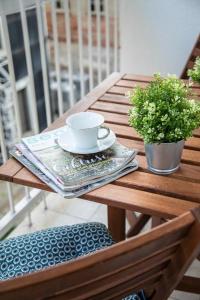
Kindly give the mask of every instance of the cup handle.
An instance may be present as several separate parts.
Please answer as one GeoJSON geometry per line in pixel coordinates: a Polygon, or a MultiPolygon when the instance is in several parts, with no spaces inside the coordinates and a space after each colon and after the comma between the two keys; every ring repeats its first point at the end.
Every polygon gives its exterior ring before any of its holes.
{"type": "Polygon", "coordinates": [[[110,129],[108,127],[104,126],[100,126],[99,130],[100,131],[101,130],[102,130],[106,131],[104,135],[100,137],[99,134],[99,132],[98,133],[98,140],[101,140],[106,138],[110,133],[110,129]]]}

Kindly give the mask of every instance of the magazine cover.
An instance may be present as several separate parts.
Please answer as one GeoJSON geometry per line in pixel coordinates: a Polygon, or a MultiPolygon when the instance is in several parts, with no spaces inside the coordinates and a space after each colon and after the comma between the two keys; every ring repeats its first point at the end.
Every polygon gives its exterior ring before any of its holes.
{"type": "Polygon", "coordinates": [[[138,163],[135,159],[128,164],[124,169],[117,172],[113,174],[109,178],[105,179],[100,179],[96,181],[97,182],[91,184],[87,184],[81,188],[69,191],[64,191],[61,189],[50,179],[25,157],[23,155],[15,146],[10,152],[11,155],[21,163],[30,171],[42,181],[48,185],[51,189],[58,193],[62,196],[69,199],[72,198],[80,196],[88,192],[98,188],[119,178],[131,172],[135,171],[138,167],[138,163]]]}
{"type": "MultiPolygon", "coordinates": [[[[86,183],[93,181],[101,177],[107,177],[116,172],[124,168],[129,162],[133,160],[137,152],[118,143],[116,143],[110,148],[105,151],[96,154],[84,155],[72,154],[62,149],[56,142],[59,135],[67,130],[65,126],[58,129],[22,139],[23,143],[34,156],[60,183],[64,187],[78,187],[82,186],[86,183]]],[[[39,167],[38,163],[36,167],[39,167]]]]}
{"type": "Polygon", "coordinates": [[[63,185],[57,177],[53,174],[37,159],[28,149],[25,144],[22,143],[14,145],[16,146],[16,147],[23,155],[29,161],[43,173],[51,180],[61,189],[65,189],[63,185]]]}

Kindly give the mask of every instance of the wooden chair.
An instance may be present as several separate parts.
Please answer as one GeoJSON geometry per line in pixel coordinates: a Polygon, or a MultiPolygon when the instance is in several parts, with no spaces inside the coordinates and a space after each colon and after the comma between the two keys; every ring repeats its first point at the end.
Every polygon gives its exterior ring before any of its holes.
{"type": "Polygon", "coordinates": [[[188,79],[188,77],[187,73],[188,69],[189,69],[193,68],[194,64],[195,61],[198,56],[200,56],[200,33],[199,36],[198,36],[195,44],[187,61],[184,67],[180,77],[182,79],[188,79]]]}
{"type": "Polygon", "coordinates": [[[126,237],[131,237],[135,236],[141,232],[141,231],[148,222],[152,217],[152,216],[144,214],[141,213],[138,217],[135,212],[130,211],[126,211],[126,217],[130,226],[126,234],[126,237]]]}
{"type": "Polygon", "coordinates": [[[156,300],[163,300],[167,299],[178,284],[186,271],[200,250],[200,243],[199,239],[200,231],[200,209],[196,209],[155,228],[148,232],[119,243],[72,261],[63,263],[31,274],[0,282],[0,299],[7,300],[22,299],[35,299],[78,300],[84,299],[97,300],[120,299],[134,292],[142,289],[149,299],[156,300]]]}

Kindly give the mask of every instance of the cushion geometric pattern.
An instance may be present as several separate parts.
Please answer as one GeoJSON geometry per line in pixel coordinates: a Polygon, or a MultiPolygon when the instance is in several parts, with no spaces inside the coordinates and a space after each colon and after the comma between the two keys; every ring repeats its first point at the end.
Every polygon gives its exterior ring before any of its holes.
{"type": "MultiPolygon", "coordinates": [[[[93,222],[91,223],[77,224],[69,226],[64,226],[51,228],[24,235],[19,236],[5,240],[0,242],[0,280],[4,280],[22,275],[46,268],[78,257],[83,256],[109,246],[115,243],[104,224],[93,222]]],[[[133,294],[123,299],[124,300],[146,300],[142,291],[138,294],[133,294]]]]}
{"type": "Polygon", "coordinates": [[[143,291],[141,291],[137,294],[134,294],[130,295],[125,298],[121,299],[124,300],[147,300],[145,296],[143,291]]]}
{"type": "Polygon", "coordinates": [[[114,243],[110,234],[109,234],[105,225],[98,223],[88,223],[84,224],[78,224],[70,226],[65,226],[52,228],[8,239],[0,242],[0,280],[3,280],[43,269],[47,267],[79,257],[111,245],[114,243]]]}

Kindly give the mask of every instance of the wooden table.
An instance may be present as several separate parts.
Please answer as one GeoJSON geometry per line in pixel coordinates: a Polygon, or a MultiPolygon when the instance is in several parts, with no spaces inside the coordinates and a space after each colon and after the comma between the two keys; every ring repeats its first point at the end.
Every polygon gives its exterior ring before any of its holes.
{"type": "MultiPolygon", "coordinates": [[[[125,210],[129,210],[136,211],[158,217],[171,218],[178,215],[199,205],[200,201],[200,129],[194,131],[194,136],[187,141],[183,152],[181,168],[175,173],[169,176],[161,176],[150,173],[147,169],[143,141],[133,129],[128,126],[128,120],[127,113],[130,107],[128,100],[125,96],[125,93],[137,85],[146,86],[152,78],[150,77],[113,73],[110,77],[103,82],[91,92],[68,112],[58,119],[46,130],[50,130],[56,128],[65,124],[65,120],[67,116],[73,113],[87,110],[101,113],[105,118],[105,122],[117,135],[119,142],[127,146],[138,149],[139,153],[137,157],[140,166],[137,171],[121,178],[112,183],[81,196],[81,198],[105,204],[108,206],[108,220],[109,228],[112,232],[114,238],[119,241],[125,238],[125,210]]],[[[11,182],[44,190],[51,191],[50,188],[38,179],[19,163],[13,159],[9,159],[0,169],[0,179],[11,182]]],[[[194,91],[199,95],[195,96],[200,99],[200,88],[194,87],[194,91]]]]}

